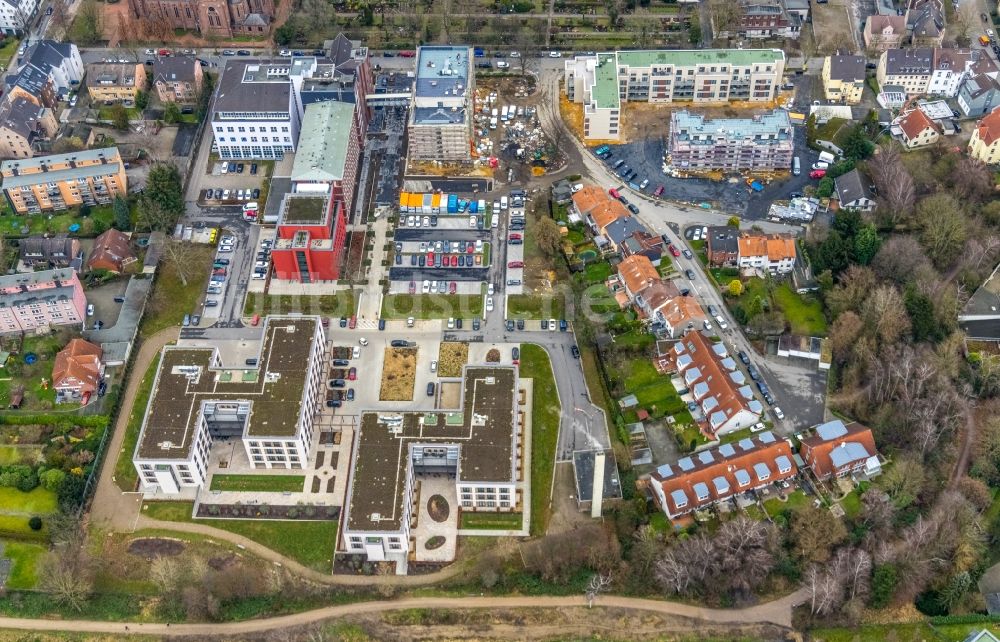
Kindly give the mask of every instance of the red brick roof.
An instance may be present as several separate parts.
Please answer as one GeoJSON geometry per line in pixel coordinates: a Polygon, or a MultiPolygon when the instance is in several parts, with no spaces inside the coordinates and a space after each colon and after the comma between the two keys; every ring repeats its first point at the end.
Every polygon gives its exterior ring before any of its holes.
{"type": "Polygon", "coordinates": [[[754,488],[759,488],[794,475],[796,471],[792,450],[787,441],[779,439],[769,432],[763,432],[757,436],[690,455],[673,464],[660,466],[651,473],[651,482],[659,485],[663,495],[656,493],[658,501],[666,503],[665,510],[669,516],[674,517],[754,488]]]}
{"type": "MultiPolygon", "coordinates": [[[[837,449],[847,449],[849,444],[858,444],[864,448],[868,456],[874,456],[877,452],[871,430],[867,427],[857,423],[846,426],[840,420],[834,420],[818,427],[814,434],[801,440],[800,453],[807,465],[811,467],[817,478],[824,479],[838,473],[838,468],[833,460],[833,452],[837,449]]],[[[851,463],[856,463],[858,459],[853,459],[851,463]]]]}
{"type": "Polygon", "coordinates": [[[977,126],[978,137],[985,145],[990,146],[1000,138],[1000,107],[994,109],[980,120],[977,126]]]}
{"type": "Polygon", "coordinates": [[[629,292],[634,295],[649,285],[660,280],[660,276],[650,259],[644,255],[635,255],[625,258],[618,266],[618,274],[629,292]]]}
{"type": "Polygon", "coordinates": [[[100,377],[100,359],[102,355],[102,349],[98,346],[82,339],[74,338],[55,357],[53,368],[53,387],[60,387],[63,383],[73,379],[80,383],[81,391],[96,390],[100,377]]]}
{"type": "Polygon", "coordinates": [[[938,131],[935,125],[921,109],[913,109],[899,121],[899,125],[907,139],[913,139],[919,136],[922,132],[928,128],[938,131]]]}
{"type": "Polygon", "coordinates": [[[753,400],[751,395],[749,399],[740,392],[740,388],[750,388],[747,383],[738,383],[733,378],[734,373],[739,373],[733,361],[732,370],[727,370],[722,363],[723,359],[716,353],[712,343],[699,332],[690,332],[675,347],[675,351],[678,355],[678,371],[690,389],[692,395],[706,413],[707,429],[713,437],[721,427],[741,411],[749,412],[759,417],[760,413],[751,409],[749,405],[753,400]],[[691,363],[683,364],[679,362],[685,354],[690,356],[691,363]],[[698,370],[698,376],[694,377],[694,369],[698,370]],[[717,420],[724,416],[724,421],[717,420]]]}

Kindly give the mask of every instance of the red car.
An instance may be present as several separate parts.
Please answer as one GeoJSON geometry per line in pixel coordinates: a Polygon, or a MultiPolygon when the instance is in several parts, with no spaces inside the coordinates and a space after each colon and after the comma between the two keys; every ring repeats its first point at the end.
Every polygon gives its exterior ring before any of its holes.
{"type": "Polygon", "coordinates": [[[349,320],[349,329],[355,329],[356,327],[356,316],[351,316],[349,320]]]}
{"type": "Polygon", "coordinates": [[[429,267],[433,266],[434,262],[434,254],[433,252],[429,252],[428,251],[426,260],[428,267],[429,267]]]}
{"type": "Polygon", "coordinates": [[[658,197],[662,195],[665,189],[664,185],[659,185],[653,194],[654,196],[658,197]]]}
{"type": "Polygon", "coordinates": [[[809,177],[812,179],[822,179],[826,174],[826,170],[819,169],[821,170],[814,170],[810,172],[809,177]]]}
{"type": "Polygon", "coordinates": [[[510,240],[521,240],[523,236],[519,233],[512,233],[508,236],[510,240]]]}
{"type": "Polygon", "coordinates": [[[671,244],[669,246],[668,244],[668,249],[672,256],[677,257],[679,257],[681,253],[680,252],[676,247],[671,244]]]}
{"type": "Polygon", "coordinates": [[[159,56],[170,56],[172,52],[168,49],[159,49],[158,52],[157,52],[159,56]]]}
{"type": "Polygon", "coordinates": [[[458,256],[456,255],[452,255],[450,259],[450,263],[451,267],[457,267],[458,265],[458,256]]]}
{"type": "Polygon", "coordinates": [[[409,294],[414,294],[416,290],[416,286],[414,281],[410,281],[409,286],[409,294]]]}
{"type": "Polygon", "coordinates": [[[449,286],[449,293],[451,294],[455,294],[457,290],[457,286],[456,282],[452,281],[449,286]]]}
{"type": "Polygon", "coordinates": [[[465,251],[469,254],[473,254],[475,249],[474,244],[470,242],[467,246],[465,251]]]}
{"type": "Polygon", "coordinates": [[[614,188],[610,188],[608,191],[611,196],[616,199],[620,199],[621,196],[619,192],[614,188]]]}
{"type": "Polygon", "coordinates": [[[400,57],[409,58],[415,57],[415,51],[409,50],[407,51],[400,51],[399,54],[400,57]]]}
{"type": "Polygon", "coordinates": [[[348,379],[354,381],[352,380],[356,380],[356,367],[351,367],[348,372],[348,379]]]}
{"type": "Polygon", "coordinates": [[[524,264],[523,261],[510,261],[508,264],[508,268],[523,268],[524,264]]]}

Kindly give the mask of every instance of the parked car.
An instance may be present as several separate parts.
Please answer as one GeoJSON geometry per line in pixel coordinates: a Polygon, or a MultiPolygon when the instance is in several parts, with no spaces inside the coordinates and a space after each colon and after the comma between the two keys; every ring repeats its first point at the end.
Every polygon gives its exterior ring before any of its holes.
{"type": "Polygon", "coordinates": [[[574,358],[579,358],[580,356],[580,352],[577,346],[572,344],[571,349],[571,353],[574,358]]]}
{"type": "Polygon", "coordinates": [[[809,177],[812,179],[821,179],[826,176],[826,170],[814,170],[810,172],[809,177]]]}

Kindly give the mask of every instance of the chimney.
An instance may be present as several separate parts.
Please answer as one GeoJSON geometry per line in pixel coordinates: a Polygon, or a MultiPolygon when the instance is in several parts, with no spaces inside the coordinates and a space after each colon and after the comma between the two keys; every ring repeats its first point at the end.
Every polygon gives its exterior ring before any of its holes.
{"type": "Polygon", "coordinates": [[[602,451],[597,451],[594,457],[594,469],[592,495],[591,518],[597,518],[601,516],[602,510],[603,491],[605,467],[605,453],[602,451]]]}

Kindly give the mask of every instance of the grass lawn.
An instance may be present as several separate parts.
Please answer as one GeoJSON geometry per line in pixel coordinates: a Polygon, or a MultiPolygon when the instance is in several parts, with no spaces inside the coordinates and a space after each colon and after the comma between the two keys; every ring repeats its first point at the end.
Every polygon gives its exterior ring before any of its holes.
{"type": "Polygon", "coordinates": [[[720,437],[720,444],[737,442],[743,439],[753,437],[754,434],[749,427],[725,434],[720,437]]]}
{"type": "Polygon", "coordinates": [[[71,335],[68,331],[61,331],[56,334],[26,337],[21,345],[20,355],[10,357],[12,362],[0,373],[0,407],[7,408],[14,391],[18,386],[23,386],[25,394],[21,407],[22,411],[52,410],[55,405],[55,390],[48,384],[51,380],[52,368],[56,354],[68,341],[71,335]],[[29,353],[35,353],[39,359],[30,365],[24,363],[24,356],[29,353]]]}
{"type": "Polygon", "coordinates": [[[827,336],[827,321],[824,315],[821,302],[813,296],[803,296],[793,291],[787,283],[774,290],[773,297],[776,304],[782,311],[789,323],[793,334],[805,336],[827,336]]]}
{"type": "MultiPolygon", "coordinates": [[[[122,442],[122,447],[116,462],[114,478],[117,486],[125,492],[133,491],[138,480],[138,474],[132,462],[132,456],[135,450],[158,366],[161,356],[157,353],[143,377],[138,389],[122,442]]],[[[133,377],[138,373],[132,373],[133,377]]]]}
{"type": "Polygon", "coordinates": [[[41,453],[41,448],[38,446],[0,446],[0,465],[5,465],[16,464],[22,461],[31,462],[37,461],[41,453]]]}
{"type": "Polygon", "coordinates": [[[214,246],[186,244],[182,261],[185,265],[179,268],[178,264],[168,251],[164,252],[159,266],[155,285],[144,315],[141,327],[142,336],[149,336],[167,327],[181,325],[184,316],[194,311],[196,303],[205,291],[215,251],[214,246]],[[182,273],[187,279],[186,284],[180,279],[182,273]]]}
{"type": "Polygon", "coordinates": [[[491,251],[491,243],[483,243],[482,258],[482,266],[485,267],[490,265],[491,251]]]}
{"type": "Polygon", "coordinates": [[[587,265],[584,270],[585,280],[589,283],[602,283],[606,281],[609,276],[615,272],[614,268],[607,262],[595,262],[587,265]]]}
{"type": "Polygon", "coordinates": [[[277,492],[303,492],[305,477],[296,475],[214,474],[211,479],[210,490],[215,491],[277,492]]]}
{"type": "Polygon", "coordinates": [[[795,490],[788,496],[787,501],[783,502],[777,498],[768,499],[764,503],[764,507],[769,516],[773,518],[777,515],[786,510],[794,511],[801,507],[808,505],[812,500],[802,490],[795,490]]]}
{"type": "Polygon", "coordinates": [[[6,37],[2,40],[3,44],[0,48],[0,62],[5,68],[10,67],[10,63],[15,55],[19,46],[19,40],[15,37],[6,37]]]}
{"type": "MultiPolygon", "coordinates": [[[[627,362],[625,371],[621,373],[626,393],[636,395],[639,402],[640,407],[647,409],[653,417],[659,418],[668,415],[674,415],[682,411],[687,411],[685,405],[671,383],[669,377],[659,374],[648,360],[636,359],[627,362]]],[[[683,423],[682,419],[678,418],[678,423],[683,423]]],[[[690,414],[686,417],[690,421],[690,414]]]]}
{"type": "Polygon", "coordinates": [[[81,225],[80,230],[72,235],[82,237],[93,237],[97,236],[95,228],[106,230],[110,227],[114,217],[111,205],[92,207],[88,217],[79,217],[77,209],[56,213],[46,213],[34,215],[19,215],[7,217],[0,225],[0,233],[12,235],[19,235],[23,233],[33,235],[49,233],[68,233],[70,225],[77,224],[81,225]]]}
{"type": "MultiPolygon", "coordinates": [[[[98,119],[106,121],[113,121],[113,106],[104,105],[99,108],[98,113],[98,119]]],[[[140,119],[142,116],[142,112],[137,108],[126,108],[126,112],[130,121],[140,119]]]]}
{"type": "Polygon", "coordinates": [[[962,624],[936,625],[932,626],[926,622],[917,622],[913,623],[898,623],[867,625],[854,628],[828,628],[814,629],[810,631],[810,639],[816,642],[884,642],[888,640],[895,642],[924,642],[930,640],[940,640],[957,641],[963,639],[972,632],[987,629],[996,634],[1000,633],[1000,625],[992,622],[985,622],[962,624]]]}
{"type": "Polygon", "coordinates": [[[38,544],[14,541],[5,541],[0,543],[3,549],[3,556],[11,558],[13,565],[6,583],[8,589],[31,589],[35,587],[38,578],[37,573],[39,562],[46,552],[46,546],[38,544]]]}
{"type": "Polygon", "coordinates": [[[614,342],[620,345],[650,347],[655,343],[655,336],[650,333],[640,329],[636,329],[623,334],[614,336],[614,342]]]}
{"type": "Polygon", "coordinates": [[[523,522],[523,517],[522,513],[487,513],[461,512],[460,528],[467,529],[514,530],[520,529],[523,522]]]}
{"type": "Polygon", "coordinates": [[[44,524],[43,519],[43,528],[39,531],[32,531],[28,525],[29,516],[22,514],[0,514],[0,538],[8,537],[19,539],[45,541],[47,538],[47,529],[44,524]]]}
{"type": "Polygon", "coordinates": [[[55,492],[38,487],[27,493],[11,487],[0,487],[0,514],[17,515],[42,515],[55,512],[57,507],[57,498],[55,492]]]}
{"type": "Polygon", "coordinates": [[[508,318],[515,319],[547,319],[552,318],[561,319],[565,318],[565,301],[559,296],[522,295],[508,295],[508,318]]]}
{"type": "Polygon", "coordinates": [[[261,293],[247,292],[244,308],[244,316],[276,314],[284,314],[297,312],[305,314],[338,317],[344,316],[349,317],[354,315],[356,311],[356,305],[350,290],[346,290],[333,295],[302,296],[292,295],[268,295],[261,293]]]}
{"type": "Polygon", "coordinates": [[[853,519],[860,513],[861,507],[861,502],[859,490],[855,489],[841,500],[841,505],[847,517],[853,519]]]}
{"type": "Polygon", "coordinates": [[[462,318],[482,317],[484,298],[479,295],[459,295],[423,294],[418,295],[402,294],[386,295],[383,300],[381,318],[390,319],[404,319],[411,316],[421,319],[462,318]]]}
{"type": "Polygon", "coordinates": [[[553,471],[561,408],[548,355],[543,348],[533,344],[521,344],[520,377],[533,379],[532,429],[531,442],[531,535],[540,535],[545,533],[550,510],[550,499],[553,471]]]}
{"type": "Polygon", "coordinates": [[[702,445],[708,443],[708,439],[701,433],[696,424],[692,420],[689,412],[685,411],[688,419],[687,423],[676,416],[678,425],[684,425],[684,428],[677,438],[681,447],[685,448],[689,452],[702,445]]]}
{"type": "Polygon", "coordinates": [[[334,521],[245,520],[219,519],[192,519],[192,502],[165,501],[161,502],[147,502],[143,504],[143,513],[149,517],[165,521],[190,522],[194,521],[242,535],[316,570],[330,571],[336,539],[338,522],[334,521]]]}

